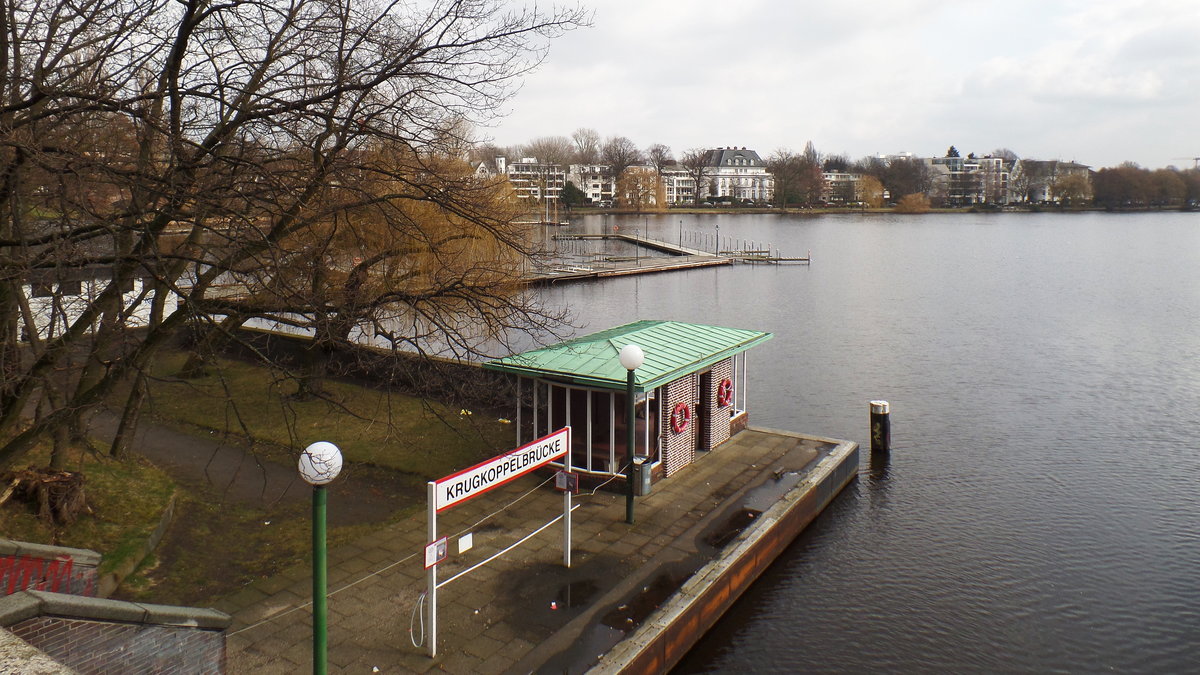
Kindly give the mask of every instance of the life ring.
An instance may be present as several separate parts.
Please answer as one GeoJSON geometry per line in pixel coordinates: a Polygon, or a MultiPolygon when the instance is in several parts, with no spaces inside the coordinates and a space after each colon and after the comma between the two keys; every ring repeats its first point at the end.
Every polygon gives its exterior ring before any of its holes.
{"type": "Polygon", "coordinates": [[[717,402],[720,407],[724,407],[730,405],[733,399],[733,384],[730,378],[726,378],[721,381],[717,389],[717,402]]]}
{"type": "Polygon", "coordinates": [[[680,402],[674,408],[671,414],[670,423],[673,431],[677,434],[683,433],[687,428],[691,418],[691,411],[688,403],[680,402]]]}

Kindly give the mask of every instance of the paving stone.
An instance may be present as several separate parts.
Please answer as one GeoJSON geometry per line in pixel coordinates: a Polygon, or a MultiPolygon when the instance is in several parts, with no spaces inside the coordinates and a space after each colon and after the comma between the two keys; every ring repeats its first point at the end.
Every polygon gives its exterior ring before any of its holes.
{"type": "MultiPolygon", "coordinates": [[[[511,584],[529,569],[550,570],[539,582],[557,587],[568,576],[555,576],[561,561],[562,531],[559,525],[549,527],[517,549],[439,590],[439,658],[430,659],[409,641],[409,624],[427,582],[420,555],[425,541],[425,513],[417,513],[404,522],[370,534],[331,553],[330,586],[363,580],[330,598],[331,661],[339,672],[368,672],[376,665],[383,672],[429,672],[488,673],[508,669],[540,648],[541,638],[527,638],[553,629],[538,624],[529,608],[511,604],[511,584]]],[[[675,560],[696,551],[694,526],[715,508],[713,495],[733,495],[741,486],[760,481],[776,460],[796,446],[795,441],[747,431],[662,484],[648,497],[638,498],[636,526],[624,524],[624,495],[606,492],[579,496],[573,518],[573,567],[598,573],[602,584],[595,601],[645,559],[675,560]]],[[[445,534],[475,527],[475,550],[453,559],[438,573],[441,581],[522,538],[562,510],[562,496],[546,490],[533,494],[477,528],[474,523],[543,481],[544,477],[522,478],[464,506],[439,516],[438,531],[445,534]]],[[[306,608],[281,617],[274,624],[241,633],[229,639],[229,672],[303,672],[310,668],[311,610],[306,608]]],[[[235,620],[243,626],[265,613],[309,601],[309,567],[302,565],[221,601],[222,606],[236,607],[235,620]]],[[[561,613],[565,623],[580,610],[561,613]]]]}

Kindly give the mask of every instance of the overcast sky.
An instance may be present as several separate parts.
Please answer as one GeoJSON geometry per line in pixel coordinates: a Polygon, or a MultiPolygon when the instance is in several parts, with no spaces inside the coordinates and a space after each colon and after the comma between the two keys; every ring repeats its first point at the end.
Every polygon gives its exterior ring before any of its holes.
{"type": "Polygon", "coordinates": [[[1026,158],[1075,160],[1098,168],[1133,160],[1145,167],[1192,166],[1191,157],[1200,156],[1200,0],[686,0],[590,0],[595,22],[554,41],[543,65],[528,78],[497,127],[480,131],[504,146],[547,135],[568,135],[578,127],[593,127],[604,137],[624,134],[641,147],[664,142],[676,152],[699,147],[746,146],[765,156],[779,147],[799,151],[810,139],[822,153],[847,153],[851,158],[908,151],[924,156],[942,155],[952,143],[965,155],[1007,147],[1026,158]]]}

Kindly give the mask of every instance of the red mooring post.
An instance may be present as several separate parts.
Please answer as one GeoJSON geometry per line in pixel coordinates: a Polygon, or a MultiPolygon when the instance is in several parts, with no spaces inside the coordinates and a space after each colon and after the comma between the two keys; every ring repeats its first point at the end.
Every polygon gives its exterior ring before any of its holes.
{"type": "Polygon", "coordinates": [[[876,400],[870,402],[871,449],[873,453],[890,453],[890,407],[888,401],[876,400]]]}

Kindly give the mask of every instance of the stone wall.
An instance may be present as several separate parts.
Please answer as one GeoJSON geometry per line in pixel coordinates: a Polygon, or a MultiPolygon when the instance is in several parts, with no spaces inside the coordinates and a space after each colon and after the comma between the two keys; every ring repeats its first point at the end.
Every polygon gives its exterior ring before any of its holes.
{"type": "Polygon", "coordinates": [[[36,591],[23,591],[0,600],[0,626],[56,661],[81,673],[198,674],[223,673],[225,666],[225,628],[230,624],[230,616],[214,610],[144,604],[36,591]]]}

